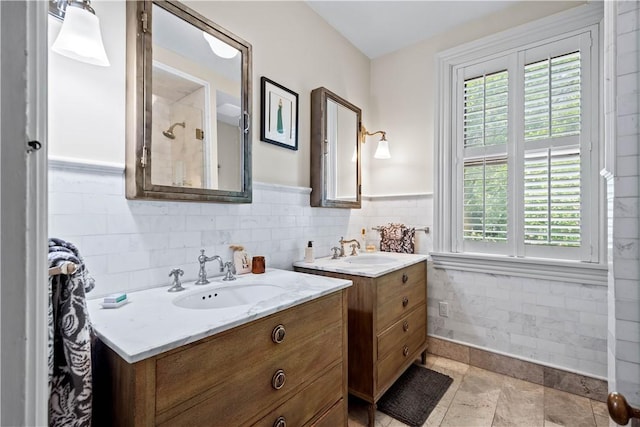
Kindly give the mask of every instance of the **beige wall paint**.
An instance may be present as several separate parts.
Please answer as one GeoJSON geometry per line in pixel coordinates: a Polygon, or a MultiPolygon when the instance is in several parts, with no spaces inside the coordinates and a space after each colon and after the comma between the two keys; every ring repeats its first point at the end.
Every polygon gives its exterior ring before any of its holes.
{"type": "MultiPolygon", "coordinates": [[[[322,85],[363,109],[363,124],[371,131],[383,129],[388,133],[392,160],[379,160],[372,158],[378,137],[369,137],[363,149],[363,193],[367,195],[430,193],[433,189],[433,132],[435,80],[435,59],[438,52],[584,3],[580,1],[532,1],[519,4],[465,26],[371,61],[354,47],[302,2],[219,2],[191,1],[188,5],[251,43],[253,47],[253,113],[252,126],[253,176],[256,181],[295,186],[309,186],[310,147],[309,143],[310,91],[322,85]],[[260,76],[266,76],[299,94],[298,152],[260,141],[260,76]]],[[[49,66],[50,156],[124,164],[125,18],[124,2],[96,1],[92,3],[100,20],[111,67],[105,68],[80,63],[50,52],[49,66]]],[[[60,28],[59,22],[49,17],[49,38],[52,43],[60,28]]]]}
{"type": "Polygon", "coordinates": [[[436,92],[436,57],[439,52],[585,3],[576,1],[529,1],[512,6],[502,11],[398,51],[373,60],[371,64],[371,108],[369,114],[371,121],[364,124],[372,130],[384,129],[387,133],[392,159],[388,160],[372,159],[377,139],[370,136],[365,148],[370,164],[363,191],[369,195],[389,195],[427,193],[433,192],[434,105],[436,92]]]}
{"type": "MultiPolygon", "coordinates": [[[[295,186],[310,186],[310,149],[309,144],[310,91],[316,87],[324,86],[362,108],[365,116],[368,108],[370,86],[369,82],[370,60],[332,28],[303,2],[246,2],[192,1],[185,4],[253,44],[253,114],[252,123],[253,177],[256,181],[295,186]],[[297,93],[299,97],[298,151],[293,151],[260,141],[260,76],[265,76],[297,93]]],[[[50,156],[124,164],[125,108],[125,2],[97,1],[91,3],[100,19],[107,52],[112,65],[106,68],[83,64],[50,52],[49,72],[51,85],[49,94],[50,128],[50,156]]],[[[49,17],[49,35],[51,45],[60,28],[59,22],[49,17]]]]}
{"type": "Polygon", "coordinates": [[[366,111],[369,101],[369,80],[370,60],[332,28],[303,2],[274,2],[268,1],[246,2],[202,2],[194,1],[187,4],[204,15],[214,17],[214,21],[251,43],[253,48],[253,172],[255,180],[277,184],[310,186],[310,149],[309,145],[310,129],[310,91],[323,85],[366,111]],[[298,93],[299,117],[298,131],[299,149],[295,151],[260,141],[260,76],[264,76],[298,93]]]}

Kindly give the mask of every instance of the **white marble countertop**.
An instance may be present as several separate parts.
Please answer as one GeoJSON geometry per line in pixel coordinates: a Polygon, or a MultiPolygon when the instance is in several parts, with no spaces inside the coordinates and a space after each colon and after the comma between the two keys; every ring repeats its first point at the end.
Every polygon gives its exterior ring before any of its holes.
{"type": "Polygon", "coordinates": [[[128,293],[128,303],[118,308],[106,309],[101,307],[102,299],[87,300],[87,305],[92,325],[99,338],[130,364],[266,316],[282,310],[351,286],[351,281],[324,277],[276,269],[268,269],[264,274],[246,274],[231,282],[223,282],[219,276],[211,280],[211,284],[195,286],[192,282],[182,283],[187,290],[175,293],[166,292],[169,286],[165,286],[128,293]],[[267,284],[276,285],[286,289],[283,294],[256,303],[220,309],[202,309],[182,308],[173,304],[174,299],[181,298],[187,295],[217,288],[240,286],[250,284],[267,284]]]}
{"type": "Polygon", "coordinates": [[[318,258],[312,263],[301,261],[294,262],[294,266],[296,267],[361,276],[375,278],[408,266],[427,260],[427,255],[398,253],[380,252],[367,252],[354,256],[349,256],[333,259],[330,257],[318,258]]]}

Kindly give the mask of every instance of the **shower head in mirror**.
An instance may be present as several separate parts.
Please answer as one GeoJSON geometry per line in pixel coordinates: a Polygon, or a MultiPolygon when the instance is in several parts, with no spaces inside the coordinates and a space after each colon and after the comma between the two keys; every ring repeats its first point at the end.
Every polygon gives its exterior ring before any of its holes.
{"type": "Polygon", "coordinates": [[[170,139],[175,139],[175,135],[173,132],[173,131],[176,126],[180,126],[184,128],[185,128],[185,122],[183,121],[184,122],[179,122],[175,123],[169,127],[169,129],[165,131],[163,131],[163,135],[170,139]]]}

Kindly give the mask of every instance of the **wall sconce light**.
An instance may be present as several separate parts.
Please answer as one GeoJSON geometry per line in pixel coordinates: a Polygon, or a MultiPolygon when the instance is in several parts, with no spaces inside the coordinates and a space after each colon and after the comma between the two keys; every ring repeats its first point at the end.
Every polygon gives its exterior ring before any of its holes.
{"type": "Polygon", "coordinates": [[[386,138],[386,132],[381,130],[372,133],[368,132],[364,126],[361,126],[361,143],[364,144],[367,136],[372,136],[378,134],[382,135],[380,139],[375,153],[373,158],[382,159],[390,159],[391,157],[388,144],[388,140],[386,138]]]}
{"type": "Polygon", "coordinates": [[[90,0],[49,0],[49,13],[55,17],[64,20],[61,29],[52,47],[54,52],[78,61],[100,66],[109,66],[110,64],[106,54],[101,34],[99,20],[90,4],[90,0]]]}

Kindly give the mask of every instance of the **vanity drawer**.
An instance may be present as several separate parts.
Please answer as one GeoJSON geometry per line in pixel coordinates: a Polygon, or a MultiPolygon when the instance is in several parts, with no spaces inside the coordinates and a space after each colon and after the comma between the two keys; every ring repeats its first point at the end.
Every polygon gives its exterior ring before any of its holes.
{"type": "Polygon", "coordinates": [[[277,352],[240,355],[235,356],[243,365],[241,369],[230,371],[220,367],[208,375],[221,377],[223,382],[201,393],[157,416],[158,425],[171,426],[202,425],[213,419],[217,425],[231,426],[243,425],[250,421],[252,416],[263,412],[273,405],[282,404],[309,381],[320,375],[342,358],[343,354],[342,341],[343,324],[339,322],[321,331],[319,335],[290,349],[289,354],[273,354],[277,352]],[[279,387],[278,381],[279,377],[284,379],[279,387]]]}
{"type": "Polygon", "coordinates": [[[304,389],[296,394],[289,400],[256,423],[255,426],[266,427],[278,426],[277,422],[281,418],[289,426],[301,426],[313,419],[315,416],[332,407],[336,402],[342,398],[342,384],[343,364],[339,363],[325,373],[304,389]]]}
{"type": "Polygon", "coordinates": [[[378,359],[382,359],[388,353],[399,345],[409,337],[412,333],[418,333],[424,337],[426,328],[426,308],[424,304],[418,307],[407,315],[399,320],[377,337],[377,355],[378,359]]]}
{"type": "Polygon", "coordinates": [[[416,358],[417,354],[423,350],[425,341],[424,330],[420,331],[418,330],[409,336],[408,339],[395,346],[385,358],[378,362],[376,370],[377,372],[377,393],[388,386],[390,381],[395,380],[403,371],[399,370],[405,366],[407,366],[416,358]]]}
{"type": "Polygon", "coordinates": [[[377,282],[377,295],[378,307],[387,301],[400,293],[417,286],[423,287],[426,282],[426,277],[425,262],[418,263],[380,277],[377,282]]]}
{"type": "Polygon", "coordinates": [[[316,347],[314,337],[326,335],[329,330],[334,337],[329,346],[331,351],[318,347],[315,351],[335,355],[335,359],[324,358],[322,367],[340,357],[340,345],[342,341],[342,292],[338,292],[230,330],[170,353],[166,356],[158,358],[156,364],[156,412],[160,413],[184,402],[190,401],[221,383],[228,381],[230,375],[239,372],[247,372],[263,364],[265,354],[274,362],[295,353],[301,358],[303,353],[316,347]],[[280,326],[284,327],[284,337],[280,343],[275,343],[271,334],[283,336],[280,326]]]}
{"type": "Polygon", "coordinates": [[[389,296],[383,300],[379,297],[377,304],[376,325],[378,331],[382,331],[408,313],[414,308],[420,305],[424,305],[426,296],[425,283],[422,282],[418,283],[412,283],[403,288],[399,289],[395,294],[389,296]]]}
{"type": "Polygon", "coordinates": [[[344,399],[342,399],[337,403],[319,419],[311,424],[310,427],[330,427],[347,426],[346,412],[345,403],[344,399]]]}

